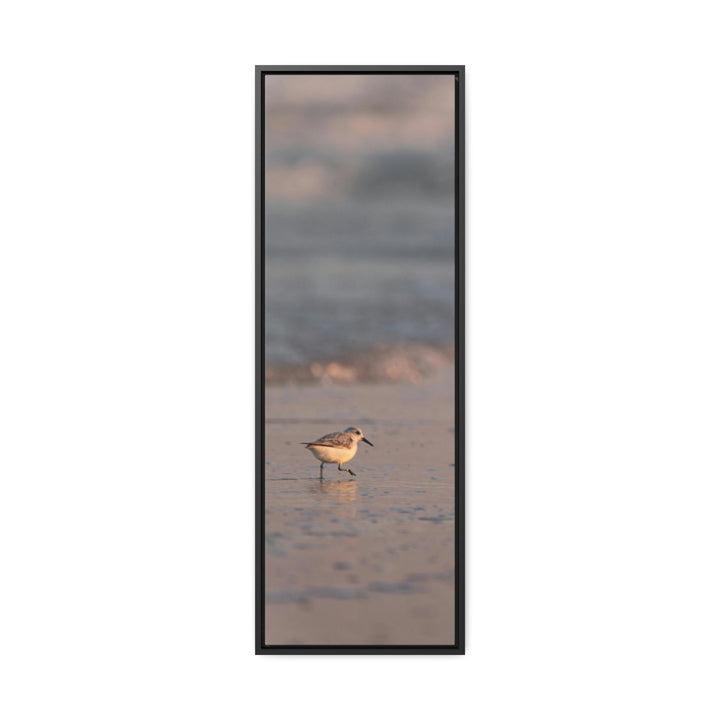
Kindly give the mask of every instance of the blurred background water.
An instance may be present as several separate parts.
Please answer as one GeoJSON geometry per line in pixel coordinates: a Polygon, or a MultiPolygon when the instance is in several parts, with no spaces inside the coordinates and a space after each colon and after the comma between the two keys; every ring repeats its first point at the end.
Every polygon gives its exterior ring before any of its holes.
{"type": "Polygon", "coordinates": [[[446,348],[453,343],[454,323],[454,80],[453,76],[315,76],[273,75],[266,77],[266,196],[265,259],[266,365],[306,365],[314,360],[339,357],[385,345],[419,343],[446,348]]]}

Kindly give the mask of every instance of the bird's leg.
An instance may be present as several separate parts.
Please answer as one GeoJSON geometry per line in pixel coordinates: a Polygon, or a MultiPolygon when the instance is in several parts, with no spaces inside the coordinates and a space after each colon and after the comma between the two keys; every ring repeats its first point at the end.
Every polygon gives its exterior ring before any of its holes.
{"type": "Polygon", "coordinates": [[[324,464],[325,463],[321,462],[320,471],[320,479],[322,482],[323,478],[323,468],[324,464]]]}
{"type": "Polygon", "coordinates": [[[347,472],[354,477],[356,474],[351,469],[347,468],[342,468],[339,462],[338,464],[338,470],[347,472]]]}

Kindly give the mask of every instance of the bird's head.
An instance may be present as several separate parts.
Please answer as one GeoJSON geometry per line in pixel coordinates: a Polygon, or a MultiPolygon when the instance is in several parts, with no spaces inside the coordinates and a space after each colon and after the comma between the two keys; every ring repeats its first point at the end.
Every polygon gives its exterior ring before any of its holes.
{"type": "Polygon", "coordinates": [[[357,442],[362,441],[374,447],[373,443],[366,439],[362,430],[356,427],[351,426],[346,429],[345,432],[349,433],[357,437],[357,442]]]}

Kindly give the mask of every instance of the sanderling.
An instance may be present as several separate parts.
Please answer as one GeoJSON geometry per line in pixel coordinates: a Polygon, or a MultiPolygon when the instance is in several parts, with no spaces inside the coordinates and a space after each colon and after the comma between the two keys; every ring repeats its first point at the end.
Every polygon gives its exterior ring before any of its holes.
{"type": "Polygon", "coordinates": [[[321,462],[320,473],[320,479],[323,480],[323,464],[338,464],[338,471],[345,471],[353,476],[357,475],[348,468],[342,468],[341,465],[351,460],[356,454],[359,440],[373,446],[371,442],[365,438],[361,429],[354,427],[349,427],[344,431],[334,432],[323,436],[314,442],[301,443],[321,462]]]}

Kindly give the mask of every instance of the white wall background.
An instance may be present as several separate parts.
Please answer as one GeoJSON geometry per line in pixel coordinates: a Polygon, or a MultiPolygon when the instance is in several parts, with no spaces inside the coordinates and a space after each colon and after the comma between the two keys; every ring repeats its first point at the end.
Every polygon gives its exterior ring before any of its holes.
{"type": "Polygon", "coordinates": [[[559,718],[718,717],[720,431],[719,13],[715,2],[667,2],[293,3],[143,2],[7,2],[0,9],[0,426],[0,714],[7,718],[330,718],[405,717],[559,718]],[[463,63],[467,65],[468,255],[468,530],[467,657],[254,657],[253,652],[253,66],[257,63],[463,63]]]}

